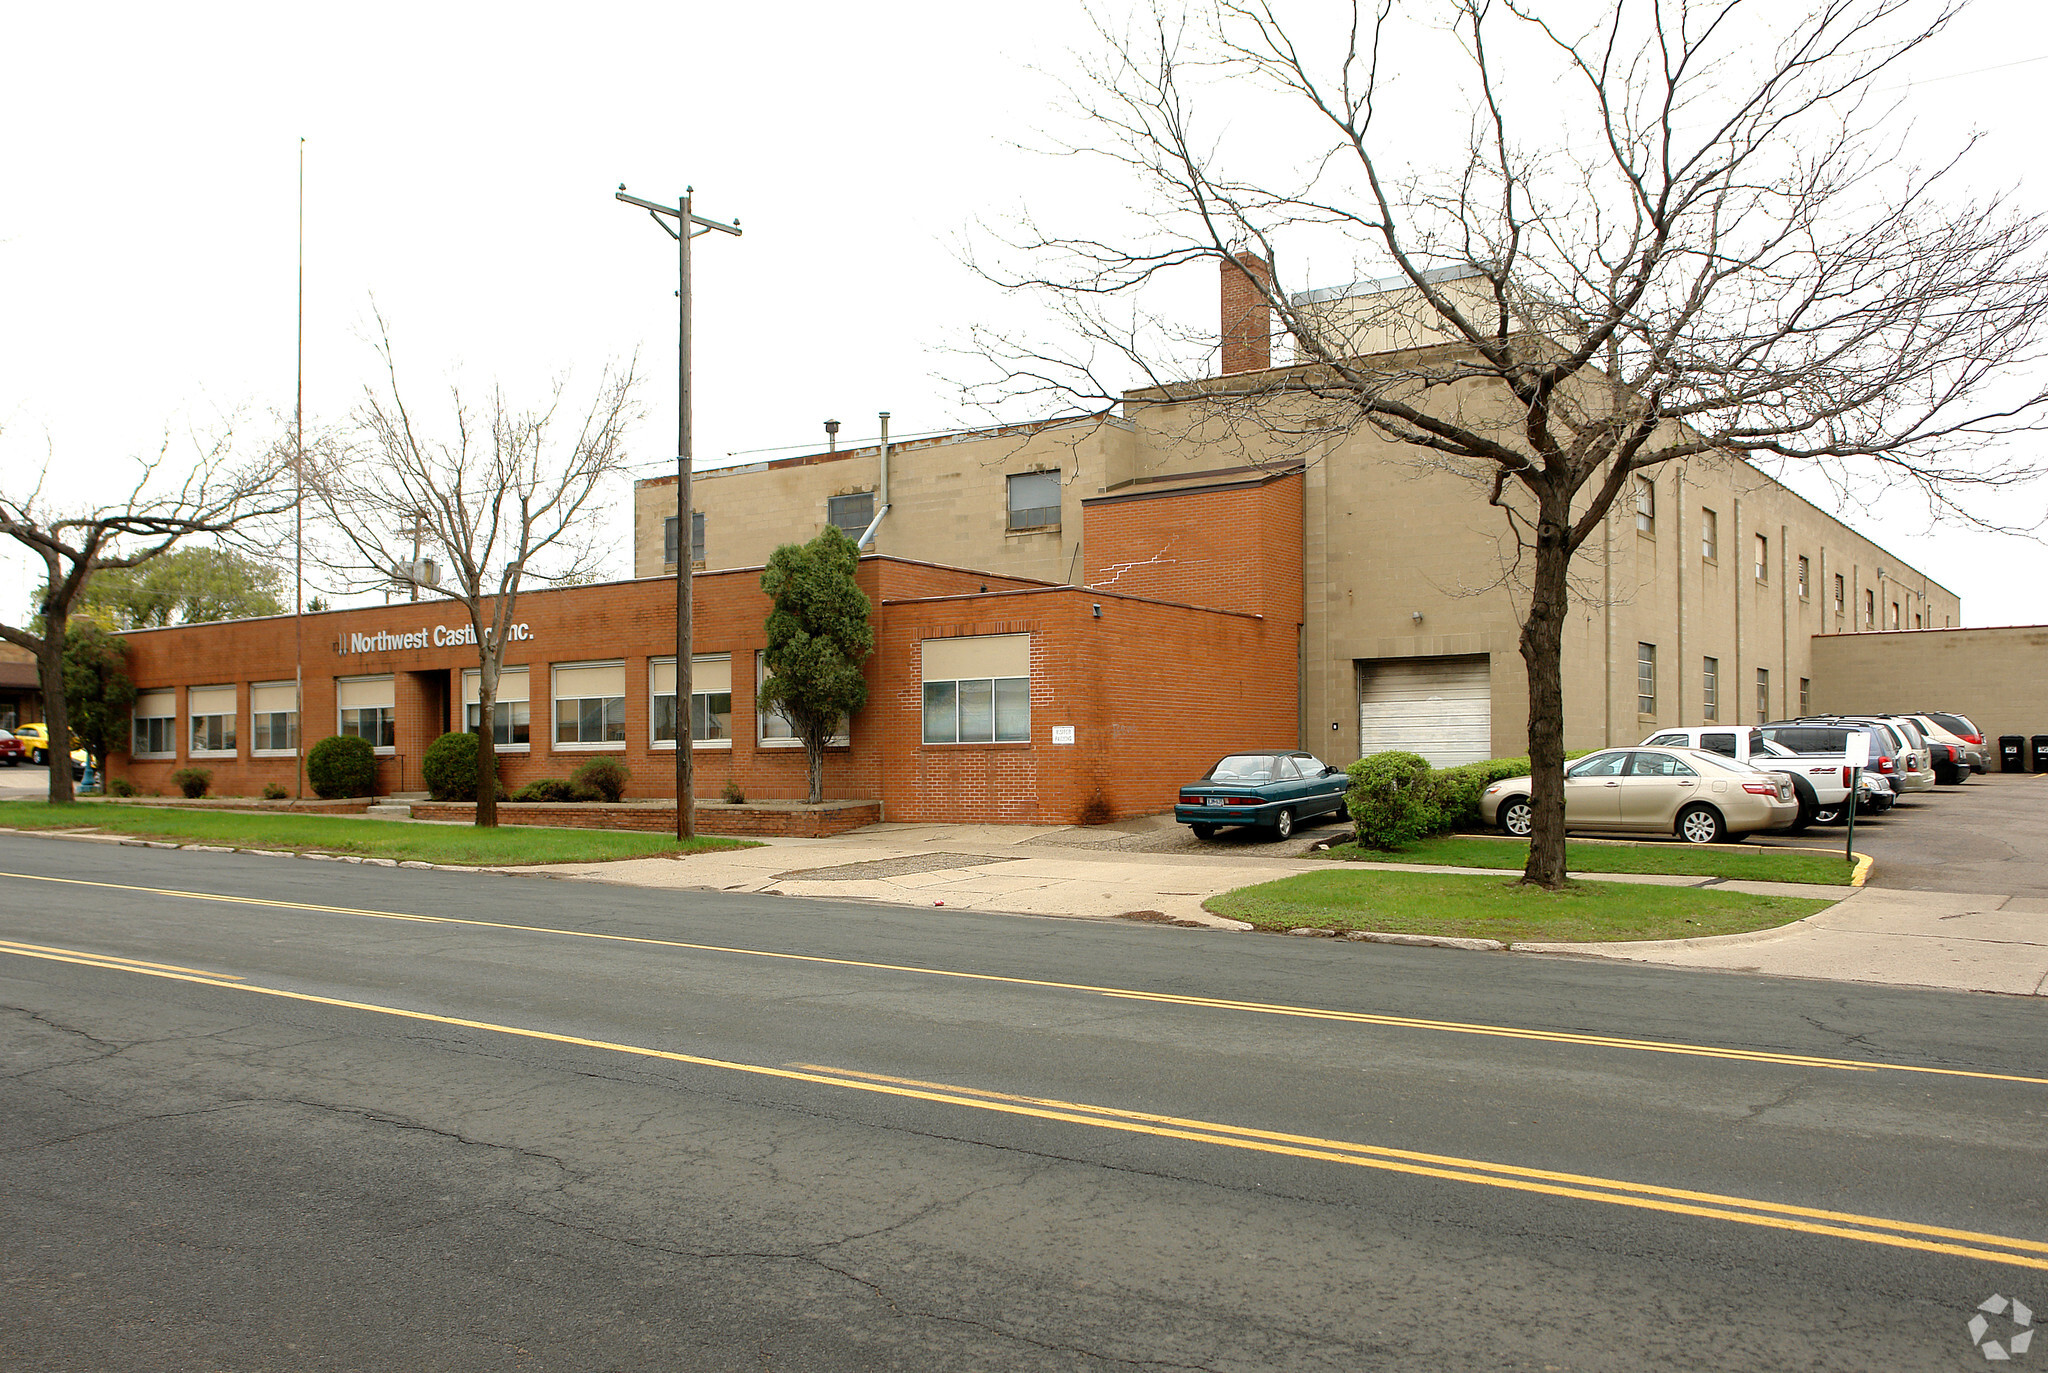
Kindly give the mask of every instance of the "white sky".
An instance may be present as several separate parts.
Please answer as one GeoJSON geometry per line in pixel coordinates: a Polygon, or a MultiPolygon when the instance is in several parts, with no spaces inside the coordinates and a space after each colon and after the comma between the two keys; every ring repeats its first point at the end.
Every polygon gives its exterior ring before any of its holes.
{"type": "MultiPolygon", "coordinates": [[[[653,473],[671,465],[674,428],[674,245],[642,214],[611,199],[617,183],[659,201],[694,183],[699,214],[742,221],[746,237],[697,241],[697,459],[709,468],[736,451],[819,445],[825,417],[844,420],[843,443],[869,439],[884,408],[897,435],[971,423],[942,374],[960,366],[937,351],[972,320],[1032,320],[962,269],[952,247],[973,220],[1029,203],[1044,221],[1086,230],[1131,193],[1097,168],[1012,147],[1062,117],[1052,72],[1099,45],[1077,4],[986,7],[953,3],[719,5],[672,4],[13,7],[0,83],[0,480],[15,492],[49,454],[52,492],[85,501],[122,477],[124,459],[242,410],[253,442],[293,403],[297,140],[307,138],[306,401],[309,427],[342,420],[374,370],[364,331],[372,292],[387,316],[410,388],[422,394],[452,378],[532,397],[559,372],[588,384],[606,360],[637,354],[648,381],[631,451],[653,473]]],[[[2048,79],[2048,9],[2033,0],[1983,0],[1922,60],[1905,97],[1930,150],[1980,128],[1979,181],[2017,186],[2022,203],[2048,213],[2048,141],[2039,137],[2039,89],[2048,79]]],[[[1968,624],[2048,622],[2048,553],[2039,543],[1940,529],[1905,505],[1848,519],[1962,596],[1968,624]]],[[[22,616],[41,571],[0,549],[0,617],[22,616]]],[[[1214,322],[1213,268],[1163,298],[1196,322],[1214,322]]],[[[630,570],[625,491],[615,501],[616,573],[630,570]]]]}

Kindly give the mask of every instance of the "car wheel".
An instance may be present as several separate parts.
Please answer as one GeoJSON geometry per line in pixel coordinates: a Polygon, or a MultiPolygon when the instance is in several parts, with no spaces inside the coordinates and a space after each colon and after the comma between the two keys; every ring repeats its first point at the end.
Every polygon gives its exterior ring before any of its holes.
{"type": "Polygon", "coordinates": [[[31,762],[36,765],[43,765],[46,761],[46,755],[43,750],[37,749],[31,753],[31,762]]]}
{"type": "Polygon", "coordinates": [[[1788,833],[1800,833],[1809,828],[1815,821],[1817,814],[1817,798],[1810,785],[1803,778],[1793,778],[1798,808],[1797,817],[1785,828],[1788,833]]]}
{"type": "Polygon", "coordinates": [[[1289,838],[1294,831],[1294,818],[1293,811],[1289,808],[1282,808],[1274,818],[1272,826],[1275,838],[1282,840],[1289,838]]]}
{"type": "Polygon", "coordinates": [[[1191,825],[1192,834],[1197,840],[1204,841],[1212,839],[1218,830],[1214,824],[1196,823],[1191,825]]]}
{"type": "Polygon", "coordinates": [[[1527,838],[1533,831],[1533,808],[1527,798],[1518,796],[1506,799],[1500,806],[1497,816],[1500,827],[1507,833],[1516,837],[1527,838]]]}
{"type": "Polygon", "coordinates": [[[1695,844],[1707,844],[1721,842],[1725,834],[1723,820],[1716,811],[1706,805],[1694,805],[1681,812],[1677,819],[1677,834],[1687,842],[1695,844]]]}

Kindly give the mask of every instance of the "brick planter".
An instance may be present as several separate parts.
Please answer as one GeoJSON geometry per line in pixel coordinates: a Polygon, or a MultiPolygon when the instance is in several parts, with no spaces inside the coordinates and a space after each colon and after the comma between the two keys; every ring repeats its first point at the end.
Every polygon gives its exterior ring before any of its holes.
{"type": "MultiPolygon", "coordinates": [[[[701,834],[740,837],[829,837],[878,823],[883,819],[880,801],[829,801],[816,805],[799,802],[774,801],[739,804],[699,801],[695,809],[697,831],[701,834]]],[[[660,832],[673,832],[677,820],[674,804],[654,802],[590,803],[519,803],[506,801],[498,803],[499,824],[660,832]]],[[[414,819],[474,823],[474,802],[410,802],[414,819]]]]}
{"type": "Polygon", "coordinates": [[[273,814],[361,815],[381,798],[369,797],[334,799],[307,798],[301,801],[287,800],[272,801],[245,797],[209,797],[190,799],[179,797],[120,797],[95,795],[84,800],[93,803],[107,803],[175,809],[217,810],[273,814]]]}

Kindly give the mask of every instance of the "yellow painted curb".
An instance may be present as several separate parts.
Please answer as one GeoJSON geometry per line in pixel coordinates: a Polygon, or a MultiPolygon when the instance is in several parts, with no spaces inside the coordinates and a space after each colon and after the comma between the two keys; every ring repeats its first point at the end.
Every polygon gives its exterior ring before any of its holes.
{"type": "Polygon", "coordinates": [[[1856,867],[1849,884],[1853,888],[1860,888],[1864,885],[1867,878],[1874,865],[1874,858],[1866,854],[1858,854],[1856,867]]]}

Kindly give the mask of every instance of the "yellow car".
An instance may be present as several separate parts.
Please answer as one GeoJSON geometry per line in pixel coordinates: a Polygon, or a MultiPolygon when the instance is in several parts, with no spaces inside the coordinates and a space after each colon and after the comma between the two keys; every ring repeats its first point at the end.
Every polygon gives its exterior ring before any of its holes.
{"type": "MultiPolygon", "coordinates": [[[[49,738],[47,725],[40,723],[20,725],[13,732],[27,751],[30,763],[41,765],[47,763],[49,738]]],[[[74,774],[82,774],[87,762],[86,754],[80,745],[77,736],[73,733],[70,740],[74,746],[71,755],[74,774]]]]}

